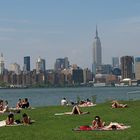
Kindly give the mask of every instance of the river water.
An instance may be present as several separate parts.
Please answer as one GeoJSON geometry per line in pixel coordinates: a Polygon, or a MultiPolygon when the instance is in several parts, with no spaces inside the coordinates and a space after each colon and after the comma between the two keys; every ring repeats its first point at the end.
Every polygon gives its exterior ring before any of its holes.
{"type": "Polygon", "coordinates": [[[140,87],[95,87],[83,87],[81,88],[41,88],[35,89],[37,88],[31,89],[0,89],[0,99],[7,100],[8,100],[10,106],[14,107],[19,98],[28,98],[31,105],[32,106],[36,107],[38,106],[42,106],[59,105],[62,98],[65,97],[69,100],[67,101],[72,101],[76,102],[78,96],[81,100],[88,99],[86,98],[92,99],[93,96],[96,96],[96,103],[100,103],[105,102],[105,101],[114,99],[121,100],[136,99],[140,99],[140,87]]]}

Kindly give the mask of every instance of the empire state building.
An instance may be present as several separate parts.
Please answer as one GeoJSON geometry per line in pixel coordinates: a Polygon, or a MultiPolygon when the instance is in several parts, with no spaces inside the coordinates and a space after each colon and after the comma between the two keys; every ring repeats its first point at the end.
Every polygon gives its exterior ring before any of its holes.
{"type": "Polygon", "coordinates": [[[96,35],[94,39],[93,46],[93,68],[92,66],[93,70],[93,73],[96,74],[99,68],[102,64],[102,51],[100,39],[98,36],[98,32],[97,27],[96,25],[96,35]]]}

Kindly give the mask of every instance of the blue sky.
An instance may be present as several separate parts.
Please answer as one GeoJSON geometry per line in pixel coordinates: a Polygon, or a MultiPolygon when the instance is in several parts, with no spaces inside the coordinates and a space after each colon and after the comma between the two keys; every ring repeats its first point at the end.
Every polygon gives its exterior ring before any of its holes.
{"type": "Polygon", "coordinates": [[[71,64],[77,64],[81,67],[84,68],[88,67],[91,68],[92,60],[92,53],[93,41],[95,36],[95,32],[96,24],[98,25],[98,30],[102,45],[103,55],[103,63],[107,64],[111,62],[111,58],[114,56],[122,57],[120,56],[127,55],[140,56],[140,38],[140,0],[0,0],[0,50],[4,55],[6,66],[7,68],[10,63],[16,62],[22,66],[23,66],[23,57],[28,55],[31,56],[31,64],[32,68],[35,68],[35,63],[36,59],[40,56],[46,59],[46,68],[53,68],[56,58],[64,57],[68,57],[71,64]]]}

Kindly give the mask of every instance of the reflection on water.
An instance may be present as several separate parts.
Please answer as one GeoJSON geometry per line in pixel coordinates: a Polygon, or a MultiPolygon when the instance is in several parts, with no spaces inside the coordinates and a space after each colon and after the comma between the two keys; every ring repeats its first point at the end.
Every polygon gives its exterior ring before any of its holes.
{"type": "Polygon", "coordinates": [[[93,99],[91,98],[96,96],[96,103],[99,103],[114,99],[121,100],[128,100],[128,98],[132,99],[134,95],[135,97],[135,99],[139,98],[140,100],[140,87],[106,87],[90,88],[92,87],[87,88],[83,87],[85,88],[51,88],[29,89],[0,89],[0,99],[8,100],[10,105],[13,106],[15,106],[19,98],[28,98],[32,106],[42,106],[55,105],[59,105],[60,103],[61,98],[65,97],[70,101],[76,101],[78,96],[82,101],[82,99],[86,99],[88,98],[92,100],[93,99]],[[127,93],[130,92],[130,94],[127,93]]]}

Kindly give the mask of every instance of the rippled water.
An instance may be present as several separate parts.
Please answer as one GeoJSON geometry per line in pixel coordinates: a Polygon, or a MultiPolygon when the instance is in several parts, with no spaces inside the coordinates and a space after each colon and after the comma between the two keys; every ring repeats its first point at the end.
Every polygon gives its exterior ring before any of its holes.
{"type": "Polygon", "coordinates": [[[108,100],[114,99],[121,100],[128,100],[128,98],[139,99],[140,99],[140,87],[101,87],[95,88],[91,87],[87,88],[83,87],[85,88],[48,88],[30,89],[0,89],[0,99],[8,100],[10,106],[15,106],[19,98],[25,98],[25,97],[29,99],[31,105],[34,106],[42,106],[55,105],[59,105],[62,98],[65,97],[70,101],[76,101],[78,96],[81,99],[85,99],[89,98],[92,99],[91,97],[95,95],[96,95],[96,103],[99,103],[104,102],[108,100]],[[133,92],[129,94],[128,93],[128,92],[133,92]]]}

